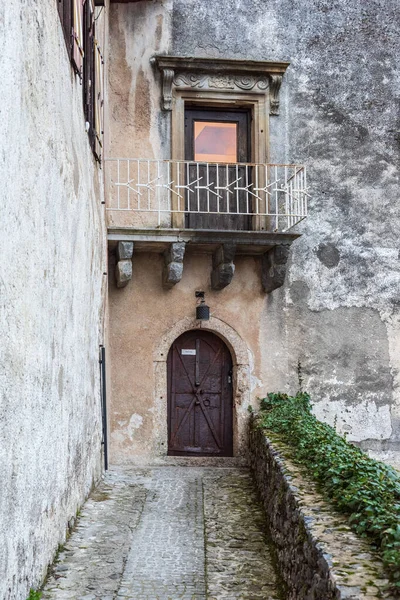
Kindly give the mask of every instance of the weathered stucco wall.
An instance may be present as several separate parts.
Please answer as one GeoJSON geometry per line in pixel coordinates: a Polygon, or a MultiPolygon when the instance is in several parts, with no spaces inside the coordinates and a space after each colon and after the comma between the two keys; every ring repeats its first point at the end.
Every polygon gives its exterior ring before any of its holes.
{"type": "Polygon", "coordinates": [[[169,53],[171,45],[172,11],[173,0],[158,1],[154,2],[143,1],[133,4],[114,4],[110,7],[109,36],[110,59],[108,63],[109,101],[107,109],[109,116],[109,142],[108,157],[163,158],[170,158],[170,115],[160,112],[160,84],[155,79],[150,60],[155,53],[169,53]]]}
{"type": "Polygon", "coordinates": [[[2,470],[0,500],[0,598],[25,600],[31,587],[36,587],[42,580],[60,542],[64,540],[68,521],[74,516],[101,470],[101,433],[98,354],[102,336],[105,258],[105,238],[101,173],[92,156],[87,137],[82,105],[82,87],[70,67],[55,1],[38,2],[12,0],[0,4],[0,37],[2,41],[2,74],[0,86],[0,135],[2,142],[0,157],[1,188],[0,285],[1,316],[0,321],[1,355],[0,386],[0,462],[2,470]]]}
{"type": "MultiPolygon", "coordinates": [[[[298,0],[247,1],[223,2],[211,10],[200,0],[185,2],[177,0],[174,4],[172,53],[259,59],[271,58],[291,61],[284,80],[281,116],[271,119],[271,160],[307,163],[312,195],[309,218],[302,228],[303,236],[292,248],[292,259],[286,287],[265,302],[279,305],[284,310],[289,364],[288,388],[296,389],[296,363],[301,362],[305,388],[311,392],[318,414],[332,423],[337,414],[338,427],[347,431],[352,440],[392,440],[396,446],[400,439],[398,386],[400,355],[396,346],[400,335],[398,301],[400,263],[398,252],[399,221],[398,208],[399,185],[398,176],[399,141],[396,131],[399,82],[396,64],[400,43],[396,25],[398,6],[394,0],[368,2],[315,0],[305,3],[298,0]]],[[[261,342],[266,345],[273,341],[267,337],[261,342]]]]}
{"type": "Polygon", "coordinates": [[[209,329],[222,337],[230,349],[235,367],[234,374],[234,454],[245,454],[244,440],[248,404],[258,395],[264,395],[272,385],[268,378],[272,370],[268,359],[261,360],[259,337],[264,299],[261,289],[255,292],[260,276],[259,267],[252,257],[237,259],[235,280],[229,287],[220,292],[207,291],[207,301],[211,308],[212,320],[200,324],[195,319],[195,291],[209,288],[212,256],[186,254],[182,282],[170,290],[164,290],[161,285],[163,258],[156,254],[140,253],[133,257],[133,281],[123,290],[116,288],[113,273],[113,257],[110,262],[110,354],[112,362],[111,379],[111,406],[112,410],[111,435],[111,457],[114,462],[130,462],[139,458],[167,454],[167,413],[166,360],[170,344],[184,331],[201,326],[209,329]],[[247,309],[239,312],[237,298],[239,293],[247,309]]]}
{"type": "MultiPolygon", "coordinates": [[[[298,387],[298,366],[300,362],[303,387],[311,393],[317,415],[348,433],[348,438],[376,451],[387,450],[386,457],[400,449],[400,315],[398,306],[399,276],[398,160],[399,148],[397,102],[399,83],[396,63],[400,44],[397,29],[397,1],[391,0],[358,1],[241,0],[210,3],[199,0],[162,0],[113,6],[111,11],[110,112],[110,154],[114,156],[170,157],[169,114],[160,112],[160,81],[148,62],[154,52],[178,55],[291,61],[281,89],[281,115],[270,119],[270,161],[307,164],[311,188],[310,217],[298,228],[304,235],[293,245],[286,285],[269,296],[260,296],[258,279],[237,272],[235,285],[212,296],[211,306],[240,325],[243,312],[252,311],[247,319],[254,334],[248,336],[249,348],[259,362],[254,374],[262,379],[262,389],[285,389],[292,392],[298,387]],[[238,285],[245,280],[252,290],[250,301],[238,285]]],[[[139,357],[135,346],[120,338],[119,346],[113,346],[114,374],[120,381],[114,389],[113,401],[117,411],[124,405],[122,421],[130,421],[128,395],[139,397],[135,387],[122,390],[121,363],[139,357]]],[[[135,318],[142,324],[148,320],[149,282],[144,278],[134,291],[115,292],[121,299],[113,298],[112,327],[121,328],[128,317],[122,308],[128,295],[136,294],[138,306],[135,318]]],[[[163,313],[185,313],[185,295],[192,295],[184,279],[169,296],[161,292],[157,274],[157,288],[153,289],[152,304],[164,298],[163,313]]],[[[140,402],[149,402],[145,393],[140,402]]],[[[155,323],[148,324],[150,335],[155,323]]]]}

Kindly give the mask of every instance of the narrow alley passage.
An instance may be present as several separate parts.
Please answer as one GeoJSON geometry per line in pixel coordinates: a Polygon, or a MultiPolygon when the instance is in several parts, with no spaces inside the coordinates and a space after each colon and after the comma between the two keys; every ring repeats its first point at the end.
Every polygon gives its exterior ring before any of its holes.
{"type": "Polygon", "coordinates": [[[169,466],[131,469],[115,468],[108,472],[105,479],[85,504],[75,529],[58,556],[44,589],[43,600],[216,600],[229,599],[258,600],[277,600],[281,598],[268,546],[265,539],[265,523],[249,471],[245,469],[209,467],[173,467],[169,466]]]}

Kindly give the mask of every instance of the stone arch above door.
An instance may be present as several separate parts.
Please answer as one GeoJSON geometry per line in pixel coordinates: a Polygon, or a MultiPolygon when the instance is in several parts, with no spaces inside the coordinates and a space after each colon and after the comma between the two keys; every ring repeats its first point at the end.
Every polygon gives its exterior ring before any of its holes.
{"type": "Polygon", "coordinates": [[[215,317],[211,317],[208,321],[200,321],[186,317],[165,332],[154,351],[154,356],[153,360],[157,362],[166,362],[168,352],[174,340],[186,331],[193,329],[203,329],[213,332],[221,337],[228,346],[231,352],[234,363],[238,365],[247,365],[249,368],[249,359],[247,346],[238,333],[229,325],[225,322],[215,317]]]}
{"type": "Polygon", "coordinates": [[[167,446],[168,433],[167,428],[167,359],[169,350],[173,343],[182,333],[195,329],[201,329],[212,332],[218,336],[224,341],[231,353],[233,362],[234,443],[234,456],[243,456],[246,452],[246,436],[248,409],[250,402],[250,365],[248,348],[239,334],[229,325],[216,317],[212,317],[206,322],[187,317],[178,322],[162,335],[153,353],[155,390],[154,388],[155,423],[158,429],[155,433],[157,439],[162,440],[160,449],[160,453],[165,453],[167,446]]]}

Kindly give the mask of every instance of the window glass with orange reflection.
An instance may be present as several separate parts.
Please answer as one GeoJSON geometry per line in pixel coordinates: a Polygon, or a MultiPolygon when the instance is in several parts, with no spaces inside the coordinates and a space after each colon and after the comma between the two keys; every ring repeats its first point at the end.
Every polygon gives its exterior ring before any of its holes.
{"type": "Polygon", "coordinates": [[[200,162],[210,162],[237,163],[237,123],[220,122],[194,121],[194,160],[200,162]]]}

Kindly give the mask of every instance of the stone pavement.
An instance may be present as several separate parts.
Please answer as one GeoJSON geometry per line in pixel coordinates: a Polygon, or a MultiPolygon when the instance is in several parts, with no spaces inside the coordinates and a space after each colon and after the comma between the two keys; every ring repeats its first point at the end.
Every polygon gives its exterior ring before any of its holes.
{"type": "Polygon", "coordinates": [[[225,468],[164,466],[132,469],[113,468],[85,505],[72,534],[61,551],[44,588],[43,600],[236,600],[276,600],[281,599],[265,533],[264,517],[255,493],[250,472],[245,469],[225,468]]]}

